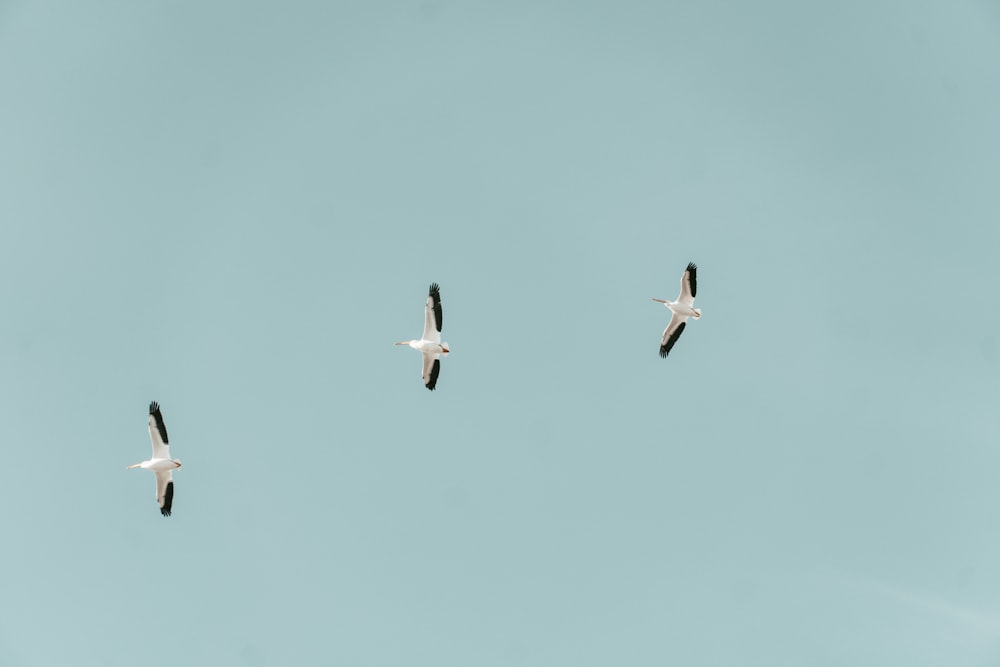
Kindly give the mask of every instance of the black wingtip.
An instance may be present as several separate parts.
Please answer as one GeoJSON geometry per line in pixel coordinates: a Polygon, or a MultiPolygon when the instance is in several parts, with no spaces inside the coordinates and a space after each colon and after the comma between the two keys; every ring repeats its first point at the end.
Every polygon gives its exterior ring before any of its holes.
{"type": "Polygon", "coordinates": [[[154,419],[161,438],[164,444],[169,444],[169,441],[167,432],[160,407],[156,401],[150,402],[149,413],[154,419]]]}
{"type": "Polygon", "coordinates": [[[675,345],[681,334],[686,326],[686,322],[681,322],[670,337],[660,348],[660,354],[661,358],[666,358],[674,345],[675,345]]]}
{"type": "Polygon", "coordinates": [[[173,492],[173,483],[171,480],[166,486],[164,498],[164,504],[161,508],[161,515],[165,517],[171,516],[173,492]]]}
{"type": "Polygon", "coordinates": [[[434,313],[436,321],[436,328],[439,333],[442,331],[443,321],[443,313],[441,303],[440,290],[439,285],[435,282],[430,285],[429,292],[429,296],[432,300],[434,313]]]}
{"type": "Polygon", "coordinates": [[[689,262],[686,269],[692,298],[697,297],[697,265],[693,262],[689,262]]]}
{"type": "Polygon", "coordinates": [[[427,389],[432,391],[436,389],[436,384],[440,371],[440,359],[435,359],[433,363],[427,383],[425,385],[427,389]]]}

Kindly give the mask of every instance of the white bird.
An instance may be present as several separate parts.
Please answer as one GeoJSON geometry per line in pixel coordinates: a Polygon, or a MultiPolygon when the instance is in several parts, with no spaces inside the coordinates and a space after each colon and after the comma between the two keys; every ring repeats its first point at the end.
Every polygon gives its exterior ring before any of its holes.
{"type": "Polygon", "coordinates": [[[449,344],[441,341],[441,333],[443,318],[439,287],[438,283],[431,283],[425,306],[425,323],[422,338],[418,340],[403,341],[394,343],[396,345],[408,345],[422,353],[423,361],[423,368],[422,375],[425,386],[430,390],[435,389],[440,369],[440,359],[447,356],[449,352],[449,344]]]}
{"type": "Polygon", "coordinates": [[[167,432],[158,403],[154,401],[149,405],[149,431],[152,444],[152,458],[127,467],[129,469],[140,468],[153,471],[156,479],[156,493],[157,501],[163,516],[170,516],[172,507],[173,491],[172,470],[181,468],[182,464],[180,460],[170,458],[167,432]]]}
{"type": "Polygon", "coordinates": [[[681,288],[680,295],[676,301],[671,301],[653,298],[654,301],[664,304],[672,313],[671,319],[663,334],[660,349],[660,356],[666,358],[684,330],[687,318],[692,317],[697,319],[701,317],[701,310],[693,307],[694,300],[697,292],[697,282],[696,278],[697,268],[696,264],[690,262],[680,280],[681,288]]]}

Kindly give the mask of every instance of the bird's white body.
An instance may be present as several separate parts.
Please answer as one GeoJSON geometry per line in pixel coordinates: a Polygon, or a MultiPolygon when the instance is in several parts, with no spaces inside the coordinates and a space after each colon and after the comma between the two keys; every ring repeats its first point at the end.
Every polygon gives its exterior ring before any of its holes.
{"type": "Polygon", "coordinates": [[[418,340],[402,341],[394,345],[406,345],[421,352],[423,357],[422,376],[426,387],[430,390],[434,390],[440,370],[440,359],[446,357],[449,352],[449,343],[441,341],[441,330],[443,322],[443,315],[439,287],[436,282],[430,285],[428,296],[425,305],[425,323],[422,338],[418,340]]]}
{"type": "Polygon", "coordinates": [[[137,467],[142,469],[149,470],[156,472],[161,472],[176,469],[181,467],[181,462],[178,460],[174,460],[167,458],[157,458],[148,460],[142,462],[132,467],[137,467]]]}
{"type": "Polygon", "coordinates": [[[686,318],[688,317],[701,318],[701,310],[693,308],[691,305],[678,301],[674,302],[672,301],[664,300],[663,305],[672,311],[671,312],[686,318]]]}
{"type": "Polygon", "coordinates": [[[653,298],[653,300],[661,303],[672,312],[671,320],[663,333],[660,349],[660,356],[665,358],[679,338],[686,325],[686,320],[692,317],[698,320],[701,316],[701,310],[693,307],[694,300],[697,292],[697,266],[690,262],[681,278],[681,292],[676,301],[653,298]]]}
{"type": "Polygon", "coordinates": [[[412,340],[407,343],[410,347],[419,351],[425,354],[439,354],[443,356],[447,356],[448,352],[446,345],[436,341],[430,340],[422,339],[420,340],[412,340]]]}

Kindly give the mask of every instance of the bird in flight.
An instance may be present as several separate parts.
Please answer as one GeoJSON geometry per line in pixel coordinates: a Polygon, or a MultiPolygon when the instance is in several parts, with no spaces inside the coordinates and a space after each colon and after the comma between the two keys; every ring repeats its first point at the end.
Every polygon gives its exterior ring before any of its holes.
{"type": "Polygon", "coordinates": [[[156,495],[161,514],[165,517],[171,515],[173,495],[174,491],[172,477],[172,470],[181,468],[182,464],[180,460],[170,458],[167,431],[158,402],[154,401],[149,404],[149,420],[148,424],[152,447],[152,458],[130,466],[127,469],[141,468],[153,471],[156,479],[156,495]]]}
{"type": "Polygon", "coordinates": [[[429,287],[429,292],[425,305],[425,321],[422,339],[397,342],[394,345],[407,345],[421,352],[423,360],[422,376],[425,385],[430,391],[435,389],[440,370],[440,359],[448,355],[449,351],[449,344],[441,341],[441,333],[443,318],[439,285],[433,282],[429,287]]]}
{"type": "Polygon", "coordinates": [[[692,316],[696,319],[701,318],[701,310],[693,307],[694,300],[697,292],[697,266],[693,262],[688,264],[686,269],[680,280],[681,288],[680,294],[676,301],[672,301],[653,298],[654,301],[664,304],[672,313],[671,319],[663,333],[660,349],[660,356],[666,358],[685,328],[687,319],[692,316]]]}

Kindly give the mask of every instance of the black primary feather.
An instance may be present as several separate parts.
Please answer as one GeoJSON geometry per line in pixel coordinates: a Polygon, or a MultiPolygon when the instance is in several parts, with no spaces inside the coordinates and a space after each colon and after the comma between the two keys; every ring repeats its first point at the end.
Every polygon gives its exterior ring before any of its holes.
{"type": "Polygon", "coordinates": [[[164,498],[164,503],[161,509],[162,516],[166,517],[171,515],[172,502],[173,496],[173,482],[169,481],[166,486],[164,498]]]}
{"type": "Polygon", "coordinates": [[[429,290],[429,295],[433,300],[433,307],[435,316],[437,332],[441,333],[443,322],[443,317],[439,285],[436,283],[431,283],[429,290]]]}
{"type": "Polygon", "coordinates": [[[435,390],[436,384],[440,370],[440,359],[435,359],[432,366],[429,376],[428,380],[425,386],[430,390],[435,390]]]}
{"type": "Polygon", "coordinates": [[[160,408],[157,402],[155,401],[150,403],[149,410],[149,414],[153,416],[162,441],[165,445],[168,444],[168,435],[160,408]]]}
{"type": "Polygon", "coordinates": [[[690,261],[686,269],[689,275],[689,280],[690,290],[692,298],[697,297],[697,265],[690,261]]]}
{"type": "Polygon", "coordinates": [[[664,344],[661,345],[660,350],[660,356],[665,359],[679,338],[686,325],[686,322],[682,322],[664,344]]]}

